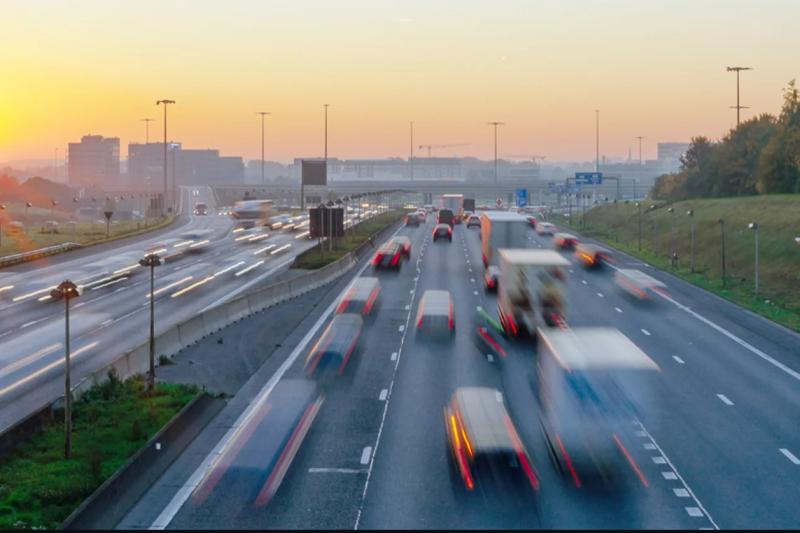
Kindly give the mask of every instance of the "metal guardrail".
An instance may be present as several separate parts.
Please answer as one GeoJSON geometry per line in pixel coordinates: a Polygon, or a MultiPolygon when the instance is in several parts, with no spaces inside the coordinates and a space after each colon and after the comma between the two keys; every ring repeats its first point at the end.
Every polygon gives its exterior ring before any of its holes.
{"type": "Polygon", "coordinates": [[[48,256],[54,255],[82,247],[82,245],[74,242],[68,242],[21,253],[0,257],[0,268],[39,259],[48,256]]]}

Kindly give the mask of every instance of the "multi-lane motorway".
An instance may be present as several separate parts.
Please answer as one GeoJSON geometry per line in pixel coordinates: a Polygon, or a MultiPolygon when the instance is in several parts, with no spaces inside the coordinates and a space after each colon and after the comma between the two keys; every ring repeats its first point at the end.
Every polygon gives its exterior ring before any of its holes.
{"type": "MultiPolygon", "coordinates": [[[[585,528],[624,529],[795,528],[800,522],[796,488],[800,485],[800,372],[800,336],[626,256],[617,255],[615,265],[600,271],[584,271],[569,253],[569,324],[612,326],[622,331],[657,363],[661,371],[644,383],[650,395],[619,440],[629,458],[613,483],[577,483],[556,471],[547,453],[530,378],[536,357],[532,349],[513,350],[504,358],[486,355],[473,340],[476,307],[494,311],[494,297],[483,292],[479,230],[456,225],[453,242],[431,242],[432,216],[425,226],[398,230],[412,239],[412,255],[399,273],[380,272],[382,291],[375,319],[367,322],[357,351],[335,383],[313,393],[303,367],[308,352],[328,324],[340,292],[330,293],[302,322],[304,331],[251,387],[259,391],[251,400],[226,407],[224,429],[209,426],[122,523],[123,527],[212,528],[585,528]],[[534,496],[521,498],[495,493],[466,494],[449,471],[442,409],[457,386],[483,385],[499,389],[540,476],[541,488],[534,496]],[[419,298],[426,289],[448,289],[455,302],[456,335],[449,342],[433,345],[418,337],[414,322],[419,298]],[[640,268],[666,283],[668,292],[646,307],[626,297],[613,282],[613,268],[640,268]],[[284,473],[278,491],[269,497],[284,473]]],[[[267,314],[238,325],[241,338],[269,326],[267,314]]],[[[551,239],[530,233],[530,247],[552,248],[551,239]]],[[[374,275],[366,263],[356,275],[374,275]]]]}
{"type": "Polygon", "coordinates": [[[64,305],[48,298],[49,289],[66,278],[86,285],[81,296],[71,302],[72,379],[75,384],[85,375],[109,363],[121,354],[146,341],[149,316],[149,271],[136,265],[147,249],[182,250],[188,251],[156,268],[156,334],[211,306],[231,298],[285,270],[295,256],[314,244],[307,239],[298,237],[302,232],[273,231],[254,241],[239,239],[243,234],[233,232],[232,217],[220,215],[193,216],[190,207],[200,201],[207,203],[211,213],[216,213],[213,195],[208,187],[182,188],[183,217],[170,230],[156,235],[111,243],[42,261],[4,270],[0,276],[0,432],[63,394],[64,328],[64,305]],[[206,240],[210,241],[195,249],[190,245],[206,240]],[[192,238],[192,232],[203,236],[192,238]]]}

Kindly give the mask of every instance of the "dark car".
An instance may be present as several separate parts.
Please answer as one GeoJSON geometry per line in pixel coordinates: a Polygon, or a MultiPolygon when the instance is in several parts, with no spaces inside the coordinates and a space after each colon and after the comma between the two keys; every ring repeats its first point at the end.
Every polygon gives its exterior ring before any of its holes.
{"type": "Polygon", "coordinates": [[[363,321],[361,315],[353,313],[336,314],[332,320],[310,352],[306,360],[305,368],[308,375],[329,374],[334,373],[341,376],[348,361],[355,350],[362,331],[363,321]]]}
{"type": "Polygon", "coordinates": [[[539,479],[530,457],[521,440],[505,407],[502,396],[498,390],[486,387],[459,387],[444,410],[444,420],[450,454],[449,464],[454,478],[460,478],[467,491],[495,487],[526,492],[539,489],[539,479]]]}
{"type": "Polygon", "coordinates": [[[489,292],[497,292],[498,283],[500,272],[500,268],[495,265],[488,266],[484,275],[484,281],[485,289],[489,292]]]}
{"type": "Polygon", "coordinates": [[[381,289],[379,280],[375,277],[359,277],[353,283],[340,300],[339,304],[336,309],[336,313],[359,313],[366,316],[371,313],[377,301],[381,289]]]}
{"type": "Polygon", "coordinates": [[[375,269],[383,269],[388,268],[398,270],[401,268],[401,261],[403,254],[403,249],[402,245],[396,242],[390,241],[381,246],[377,251],[373,259],[372,263],[375,269]]]}
{"type": "Polygon", "coordinates": [[[411,212],[413,213],[408,213],[405,217],[405,222],[406,226],[414,226],[418,227],[420,224],[420,218],[416,212],[411,212]]]}
{"type": "Polygon", "coordinates": [[[399,243],[402,247],[403,254],[406,258],[410,258],[411,248],[411,241],[409,237],[405,236],[396,236],[391,239],[390,243],[391,242],[399,243]]]}
{"type": "Polygon", "coordinates": [[[452,210],[443,208],[438,210],[437,217],[437,223],[442,224],[447,224],[452,227],[455,223],[455,216],[452,210]]]}
{"type": "Polygon", "coordinates": [[[433,230],[433,240],[434,242],[440,239],[446,239],[450,242],[452,242],[452,235],[453,231],[451,226],[445,223],[440,223],[435,226],[433,230]]]}
{"type": "Polygon", "coordinates": [[[582,243],[577,246],[575,252],[576,257],[585,268],[599,268],[611,260],[611,253],[608,249],[595,245],[582,243]]]}

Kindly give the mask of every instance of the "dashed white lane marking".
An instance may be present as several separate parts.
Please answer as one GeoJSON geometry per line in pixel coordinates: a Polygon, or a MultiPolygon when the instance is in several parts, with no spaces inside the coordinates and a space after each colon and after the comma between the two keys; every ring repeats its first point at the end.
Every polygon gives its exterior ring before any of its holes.
{"type": "Polygon", "coordinates": [[[722,394],[717,394],[717,397],[724,403],[729,406],[733,406],[734,404],[734,402],[733,402],[724,395],[722,394]]]}
{"type": "Polygon", "coordinates": [[[703,517],[704,515],[702,511],[697,507],[685,507],[685,509],[688,515],[692,517],[703,517]]]}
{"type": "Polygon", "coordinates": [[[23,329],[35,324],[36,324],[44,320],[45,319],[39,319],[29,322],[26,323],[21,326],[21,329],[23,329]]]}
{"type": "Polygon", "coordinates": [[[573,269],[569,269],[569,273],[574,273],[573,269]]]}
{"type": "Polygon", "coordinates": [[[85,302],[81,302],[73,306],[72,307],[73,310],[78,308],[81,307],[87,303],[85,302]]]}
{"type": "Polygon", "coordinates": [[[639,430],[635,432],[635,435],[638,437],[646,438],[647,437],[647,433],[646,432],[642,430],[639,430]]]}
{"type": "Polygon", "coordinates": [[[381,401],[385,401],[388,394],[388,389],[382,389],[379,395],[379,400],[381,401]]]}
{"type": "Polygon", "coordinates": [[[615,311],[619,313],[622,313],[622,311],[619,307],[615,307],[615,311]]]}
{"type": "Polygon", "coordinates": [[[670,471],[663,471],[662,474],[663,478],[667,480],[676,480],[677,476],[674,472],[670,471]]]}
{"type": "Polygon", "coordinates": [[[308,469],[308,473],[327,473],[350,474],[357,474],[364,473],[367,471],[364,469],[336,468],[312,467],[308,469]]]}
{"type": "Polygon", "coordinates": [[[405,329],[405,325],[400,325],[398,329],[401,334],[405,329]]]}
{"type": "Polygon", "coordinates": [[[604,297],[603,293],[597,292],[597,296],[601,298],[605,298],[604,297]]]}
{"type": "Polygon", "coordinates": [[[654,456],[656,457],[652,457],[652,459],[653,463],[658,464],[666,464],[666,461],[664,457],[658,456],[654,456]]]}
{"type": "Polygon", "coordinates": [[[676,497],[682,498],[686,498],[690,497],[689,493],[688,492],[685,488],[673,488],[673,491],[676,497]]]}
{"type": "Polygon", "coordinates": [[[468,270],[471,274],[472,270],[470,267],[468,270]]]}
{"type": "Polygon", "coordinates": [[[474,283],[475,283],[476,279],[475,281],[475,278],[471,278],[471,282],[474,283]]]}
{"type": "Polygon", "coordinates": [[[680,364],[685,364],[685,361],[681,358],[678,356],[672,356],[675,361],[680,364]]]}
{"type": "Polygon", "coordinates": [[[492,354],[486,354],[486,355],[488,362],[492,363],[494,360],[494,356],[493,358],[492,354]]]}
{"type": "Polygon", "coordinates": [[[587,283],[587,281],[585,280],[581,280],[581,281],[585,286],[587,283]]]}
{"type": "Polygon", "coordinates": [[[649,442],[643,444],[643,448],[646,450],[655,450],[656,448],[654,444],[649,442]]]}
{"type": "Polygon", "coordinates": [[[408,292],[410,292],[410,294],[414,294],[415,290],[414,292],[414,289],[412,289],[408,292]]]}
{"type": "Polygon", "coordinates": [[[478,291],[473,291],[473,294],[477,296],[479,294],[478,291]]]}
{"type": "Polygon", "coordinates": [[[647,335],[645,336],[649,336],[652,334],[647,330],[642,328],[641,330],[643,334],[647,335]]]}
{"type": "Polygon", "coordinates": [[[368,464],[371,456],[372,450],[372,446],[367,446],[363,448],[360,460],[360,464],[364,465],[368,464]]]}
{"type": "Polygon", "coordinates": [[[101,322],[101,326],[105,326],[113,322],[115,320],[111,319],[104,320],[106,321],[101,322]]]}
{"type": "Polygon", "coordinates": [[[391,355],[391,361],[395,361],[396,360],[398,356],[398,352],[393,352],[391,355]]]}
{"type": "Polygon", "coordinates": [[[800,459],[799,459],[791,452],[787,449],[785,448],[781,448],[778,450],[792,462],[792,463],[796,465],[800,465],[800,459]]]}
{"type": "Polygon", "coordinates": [[[405,306],[405,310],[410,310],[410,304],[409,304],[405,306]]]}

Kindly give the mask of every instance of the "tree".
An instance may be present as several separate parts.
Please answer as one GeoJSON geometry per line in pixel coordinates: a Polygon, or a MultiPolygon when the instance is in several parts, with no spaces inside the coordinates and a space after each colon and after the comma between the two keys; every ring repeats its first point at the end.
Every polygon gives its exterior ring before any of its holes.
{"type": "Polygon", "coordinates": [[[690,197],[706,197],[710,195],[711,189],[711,182],[709,179],[709,174],[712,155],[716,147],[716,144],[710,142],[706,137],[701,136],[692,138],[689,149],[681,158],[681,172],[685,177],[685,193],[690,197]]]}
{"type": "Polygon", "coordinates": [[[742,123],[727,135],[713,152],[708,170],[708,174],[711,190],[711,196],[736,196],[757,194],[756,185],[756,173],[762,151],[775,135],[778,129],[777,122],[774,116],[767,114],[763,114],[758,117],[753,118],[742,123]]]}
{"type": "Polygon", "coordinates": [[[760,155],[756,177],[756,188],[759,193],[766,194],[800,192],[800,92],[796,86],[795,80],[791,80],[783,91],[784,101],[777,126],[777,130],[765,147],[760,155]]]}

